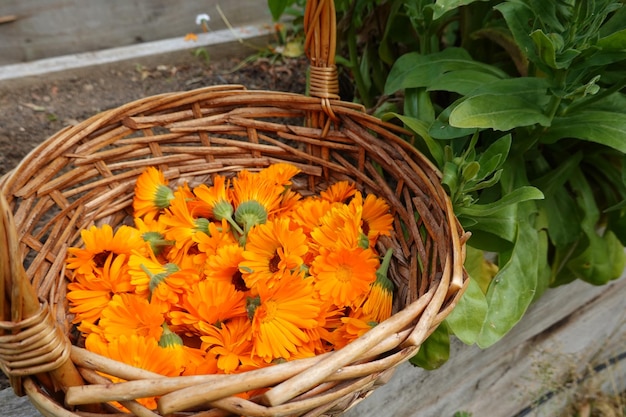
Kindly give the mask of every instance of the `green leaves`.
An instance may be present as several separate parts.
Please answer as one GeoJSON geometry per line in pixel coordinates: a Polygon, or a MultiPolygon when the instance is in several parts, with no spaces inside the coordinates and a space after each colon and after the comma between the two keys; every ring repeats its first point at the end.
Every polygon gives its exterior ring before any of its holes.
{"type": "Polygon", "coordinates": [[[595,110],[582,110],[571,115],[558,117],[553,120],[549,129],[541,135],[541,143],[553,143],[562,138],[575,138],[593,142],[607,146],[622,152],[626,152],[626,113],[595,110]]]}
{"type": "Polygon", "coordinates": [[[517,127],[538,124],[545,126],[550,126],[550,118],[543,114],[542,109],[533,102],[514,95],[510,96],[496,95],[481,95],[468,98],[460,104],[451,112],[449,121],[452,126],[464,128],[476,127],[477,128],[490,128],[502,131],[507,131],[517,127]]]}
{"type": "Polygon", "coordinates": [[[494,77],[503,78],[507,75],[504,72],[494,67],[473,60],[466,50],[459,48],[448,48],[440,52],[429,55],[424,55],[417,53],[408,53],[400,57],[394,64],[388,76],[384,91],[385,94],[391,94],[404,88],[428,87],[441,76],[451,71],[469,71],[488,74],[494,77]]]}

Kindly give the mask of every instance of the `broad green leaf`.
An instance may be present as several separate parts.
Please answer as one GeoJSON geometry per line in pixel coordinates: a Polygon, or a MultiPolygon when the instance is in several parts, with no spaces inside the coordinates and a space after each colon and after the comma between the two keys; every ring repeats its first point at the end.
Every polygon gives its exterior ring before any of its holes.
{"type": "Polygon", "coordinates": [[[546,26],[553,30],[560,32],[564,30],[564,28],[559,19],[557,15],[557,3],[559,3],[555,1],[533,0],[528,0],[528,3],[527,3],[537,17],[543,22],[544,26],[546,26]]]}
{"type": "Polygon", "coordinates": [[[460,207],[457,211],[458,215],[461,215],[475,217],[483,217],[490,216],[509,205],[518,204],[525,201],[534,200],[539,200],[544,198],[544,194],[537,188],[530,186],[522,186],[505,195],[500,199],[492,203],[482,204],[475,204],[468,207],[460,207]]]}
{"type": "Polygon", "coordinates": [[[485,294],[492,279],[497,272],[497,267],[491,262],[486,259],[484,251],[476,249],[468,245],[466,248],[466,258],[464,266],[470,277],[468,285],[464,293],[453,310],[446,319],[452,333],[463,342],[470,345],[475,343],[487,312],[487,303],[485,294]]]}
{"type": "Polygon", "coordinates": [[[446,122],[441,120],[438,117],[432,124],[429,128],[428,132],[430,136],[434,139],[442,140],[455,139],[465,137],[472,134],[476,132],[476,128],[459,128],[451,126],[446,122]]]}
{"type": "MultiPolygon", "coordinates": [[[[570,274],[572,278],[580,279],[594,285],[603,285],[611,280],[619,278],[624,269],[626,262],[623,245],[612,231],[606,231],[602,236],[598,235],[594,232],[587,235],[589,239],[589,243],[584,252],[568,261],[561,274],[570,274]]],[[[558,275],[554,285],[558,285],[563,282],[567,282],[567,278],[558,275]]]]}
{"type": "Polygon", "coordinates": [[[612,33],[621,31],[622,29],[626,29],[626,7],[622,7],[616,11],[612,14],[602,26],[599,31],[600,38],[609,37],[612,33]]]}
{"type": "Polygon", "coordinates": [[[449,331],[445,322],[438,326],[436,330],[425,340],[420,347],[418,353],[409,360],[411,364],[415,365],[427,370],[433,370],[438,368],[445,364],[449,358],[450,352],[450,344],[449,331]]]}
{"type": "MultiPolygon", "coordinates": [[[[488,216],[465,216],[461,214],[457,214],[461,222],[465,225],[464,219],[471,219],[473,224],[465,228],[474,234],[470,240],[475,247],[479,247],[485,250],[494,251],[498,251],[502,246],[502,241],[498,241],[501,239],[512,243],[515,239],[518,219],[517,214],[517,207],[514,205],[510,205],[488,216]],[[480,242],[480,246],[476,246],[478,239],[477,234],[479,231],[486,233],[493,238],[493,246],[488,242],[480,242]]],[[[456,209],[456,213],[461,209],[456,209]]]]}
{"type": "Polygon", "coordinates": [[[479,336],[477,340],[477,345],[482,348],[486,348],[497,342],[517,324],[534,298],[538,280],[538,273],[535,261],[547,255],[539,252],[540,248],[537,231],[532,227],[528,220],[534,207],[532,203],[520,205],[520,219],[515,244],[510,254],[502,254],[501,257],[508,258],[494,278],[487,293],[488,311],[479,336]]]}
{"type": "Polygon", "coordinates": [[[583,110],[570,116],[556,117],[554,118],[550,127],[540,136],[540,142],[545,143],[553,143],[563,138],[575,138],[603,144],[626,154],[626,114],[616,112],[592,110],[583,110]]]}
{"type": "Polygon", "coordinates": [[[596,202],[594,193],[581,170],[577,170],[570,180],[572,188],[577,191],[577,202],[584,214],[581,222],[581,226],[586,238],[583,245],[584,250],[571,258],[561,257],[565,263],[565,267],[556,275],[555,286],[569,279],[562,274],[570,274],[574,277],[596,285],[602,285],[613,279],[619,278],[626,264],[626,255],[620,241],[610,230],[601,235],[597,230],[600,213],[596,202]]]}
{"type": "Polygon", "coordinates": [[[548,227],[548,231],[551,242],[558,248],[565,248],[579,238],[582,232],[580,225],[580,215],[574,200],[569,193],[563,186],[557,189],[547,193],[544,201],[537,204],[544,209],[547,217],[548,227]]]}
{"type": "Polygon", "coordinates": [[[533,29],[530,22],[533,22],[535,18],[533,11],[525,4],[521,2],[506,1],[493,7],[502,14],[509,28],[521,50],[532,62],[537,62],[538,60],[535,50],[535,45],[529,34],[533,29]]]}
{"type": "Polygon", "coordinates": [[[489,1],[487,0],[437,0],[435,4],[432,6],[434,11],[433,16],[434,21],[439,18],[448,12],[456,9],[462,6],[468,5],[477,1],[489,1]]]}
{"type": "Polygon", "coordinates": [[[492,74],[500,78],[506,77],[506,74],[498,68],[473,60],[467,51],[461,48],[451,47],[445,49],[440,52],[428,55],[424,55],[414,52],[405,54],[396,60],[389,74],[385,88],[384,93],[390,95],[400,90],[407,88],[428,87],[433,81],[444,73],[456,70],[468,70],[480,71],[492,74]]]}
{"type": "Polygon", "coordinates": [[[410,117],[407,117],[398,113],[392,113],[387,113],[383,118],[383,120],[389,120],[395,117],[402,121],[408,129],[409,129],[421,138],[424,142],[438,167],[442,167],[444,158],[442,146],[431,138],[428,131],[428,127],[427,123],[418,119],[410,117]]]}
{"type": "Polygon", "coordinates": [[[275,22],[279,20],[289,4],[293,3],[293,0],[268,0],[268,6],[270,10],[272,17],[275,22]]]}
{"type": "Polygon", "coordinates": [[[512,138],[510,134],[503,136],[490,145],[480,156],[478,161],[481,167],[477,177],[483,179],[502,166],[508,155],[512,142],[512,138]]]}
{"type": "Polygon", "coordinates": [[[622,51],[626,48],[626,29],[622,29],[603,38],[599,39],[596,45],[601,47],[605,50],[622,51]]]}
{"type": "Polygon", "coordinates": [[[486,94],[494,95],[513,96],[521,97],[534,102],[538,104],[542,104],[547,102],[549,98],[547,91],[549,87],[549,81],[543,78],[531,77],[518,77],[514,78],[508,78],[497,80],[489,84],[485,84],[474,90],[468,95],[471,97],[486,94]]]}
{"type": "Polygon", "coordinates": [[[534,42],[539,56],[543,62],[547,64],[552,68],[558,69],[560,67],[557,65],[556,52],[556,48],[551,38],[547,36],[542,30],[537,30],[530,34],[530,35],[534,42]]]}
{"type": "Polygon", "coordinates": [[[470,279],[467,288],[455,307],[445,320],[450,328],[451,332],[464,343],[470,345],[475,343],[481,330],[483,321],[486,316],[488,307],[485,295],[481,290],[478,281],[475,280],[470,272],[470,279]]]}
{"type": "Polygon", "coordinates": [[[550,126],[550,118],[543,114],[543,110],[534,102],[518,96],[485,94],[468,98],[453,109],[450,115],[450,124],[455,127],[466,128],[491,128],[495,130],[507,131],[517,127],[539,124],[545,126],[550,126]]]}
{"type": "Polygon", "coordinates": [[[445,91],[457,93],[461,95],[467,95],[477,88],[486,85],[490,84],[502,78],[494,74],[481,71],[463,69],[454,71],[447,72],[436,78],[429,84],[428,91],[445,91]]]}

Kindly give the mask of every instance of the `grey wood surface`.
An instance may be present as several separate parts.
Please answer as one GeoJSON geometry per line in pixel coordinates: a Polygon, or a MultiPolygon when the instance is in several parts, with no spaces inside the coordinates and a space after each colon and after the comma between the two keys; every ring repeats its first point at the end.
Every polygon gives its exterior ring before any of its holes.
{"type": "MultiPolygon", "coordinates": [[[[594,385],[586,388],[603,388],[606,392],[626,390],[626,360],[617,361],[584,377],[590,367],[604,364],[626,351],[626,277],[607,285],[598,287],[579,282],[551,290],[534,305],[518,325],[502,340],[490,348],[483,350],[453,340],[450,360],[441,368],[430,372],[415,368],[408,364],[400,365],[389,383],[376,389],[373,394],[344,413],[344,417],[453,417],[455,412],[464,411],[475,417],[520,417],[524,416],[545,417],[559,416],[559,412],[580,385],[594,385]],[[548,392],[552,399],[531,410],[527,408],[548,392]],[[580,378],[579,383],[571,383],[572,379],[580,378]]],[[[37,417],[38,413],[25,397],[17,398],[10,389],[0,391],[0,416],[37,417]]]]}
{"type": "Polygon", "coordinates": [[[51,57],[124,46],[150,41],[184,37],[187,33],[201,31],[195,23],[196,14],[207,13],[212,17],[208,27],[213,31],[227,29],[227,25],[218,12],[218,6],[230,24],[235,27],[255,23],[265,23],[269,25],[272,21],[266,1],[234,0],[225,1],[213,0],[133,0],[1,0],[0,5],[0,65],[4,65],[51,57]]]}

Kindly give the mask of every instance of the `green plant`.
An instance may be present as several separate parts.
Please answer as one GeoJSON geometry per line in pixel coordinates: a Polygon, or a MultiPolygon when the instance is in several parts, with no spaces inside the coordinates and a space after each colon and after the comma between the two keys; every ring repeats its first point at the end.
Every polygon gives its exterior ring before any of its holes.
{"type": "Polygon", "coordinates": [[[450,194],[456,214],[465,229],[471,232],[465,266],[472,278],[464,297],[432,340],[433,348],[412,362],[427,368],[435,368],[446,354],[446,333],[484,348],[495,344],[517,324],[528,308],[547,289],[579,279],[599,286],[620,276],[626,264],[626,173],[623,169],[626,138],[626,10],[621,0],[418,0],[411,2],[396,0],[337,0],[337,14],[342,30],[338,50],[346,57],[337,61],[345,65],[353,76],[357,100],[386,120],[399,122],[415,134],[413,144],[441,169],[443,185],[450,194]]]}

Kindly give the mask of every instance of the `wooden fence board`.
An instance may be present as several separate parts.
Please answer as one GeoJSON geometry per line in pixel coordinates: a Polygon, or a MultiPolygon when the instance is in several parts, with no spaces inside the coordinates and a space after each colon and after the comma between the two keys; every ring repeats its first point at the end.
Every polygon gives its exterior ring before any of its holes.
{"type": "Polygon", "coordinates": [[[216,0],[133,0],[1,0],[0,5],[0,65],[4,65],[76,53],[106,49],[150,41],[184,37],[186,33],[201,31],[195,23],[196,14],[207,13],[211,18],[209,25],[212,31],[227,29],[227,25],[218,12],[218,5],[232,26],[243,26],[253,24],[272,24],[266,1],[235,0],[220,2],[216,0]],[[4,16],[7,22],[1,23],[4,16]]]}

